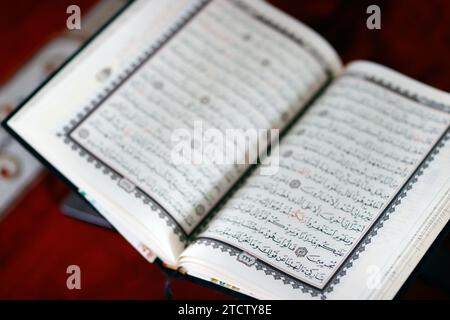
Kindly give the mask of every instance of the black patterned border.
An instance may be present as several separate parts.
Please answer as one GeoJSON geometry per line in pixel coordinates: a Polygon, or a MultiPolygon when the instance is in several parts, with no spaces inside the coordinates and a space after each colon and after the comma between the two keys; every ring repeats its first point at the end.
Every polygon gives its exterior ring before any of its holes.
{"type": "Polygon", "coordinates": [[[327,60],[316,48],[299,36],[293,32],[282,25],[274,21],[260,13],[259,11],[244,1],[242,0],[231,0],[235,5],[265,25],[275,30],[298,45],[300,46],[319,62],[319,63],[324,69],[328,79],[331,79],[333,76],[333,72],[327,60]]]}
{"type": "MultiPolygon", "coordinates": [[[[71,138],[71,134],[91,115],[119,88],[136,72],[147,62],[171,39],[180,31],[213,0],[201,0],[179,19],[158,41],[145,51],[125,70],[124,74],[119,75],[116,79],[99,94],[67,125],[63,129],[58,135],[67,144],[83,158],[94,165],[98,169],[102,169],[104,174],[109,176],[112,180],[117,181],[118,185],[126,189],[125,185],[130,186],[130,182],[123,176],[80,145],[78,142],[71,138]]],[[[301,46],[317,59],[321,63],[329,77],[331,77],[331,72],[325,64],[325,59],[310,45],[291,32],[280,26],[266,17],[258,13],[251,7],[238,0],[228,0],[232,3],[245,12],[259,21],[279,32],[301,46]]],[[[174,217],[148,194],[143,190],[137,187],[134,187],[127,192],[133,192],[136,198],[141,198],[144,203],[150,205],[152,210],[156,211],[161,219],[165,220],[168,226],[172,228],[174,232],[182,242],[187,243],[190,234],[186,232],[174,217]]]]}
{"type": "Polygon", "coordinates": [[[191,243],[212,247],[225,253],[226,253],[232,257],[236,257],[236,260],[244,264],[248,267],[254,267],[256,270],[264,272],[266,276],[271,276],[276,280],[280,280],[286,285],[292,286],[292,288],[302,290],[303,293],[308,293],[315,297],[321,296],[323,300],[322,291],[315,288],[293,277],[273,266],[241,249],[222,241],[216,239],[205,237],[200,237],[191,243]]]}
{"type": "MultiPolygon", "coordinates": [[[[385,209],[379,216],[342,264],[322,289],[315,287],[284,272],[270,264],[232,245],[219,240],[207,237],[198,237],[193,243],[210,246],[232,256],[236,256],[237,260],[245,264],[249,267],[253,267],[257,270],[262,271],[268,276],[272,276],[275,280],[279,280],[295,289],[299,289],[303,292],[322,299],[326,299],[326,295],[333,291],[334,287],[340,282],[340,278],[346,275],[348,270],[352,267],[354,263],[383,226],[384,222],[388,220],[391,214],[395,212],[396,207],[400,205],[402,200],[418,181],[435,157],[450,139],[450,124],[433,147],[385,209]],[[246,259],[239,259],[244,255],[246,259]]],[[[420,96],[383,79],[379,79],[371,75],[353,72],[345,75],[356,77],[371,82],[427,107],[433,108],[450,114],[450,106],[440,103],[429,98],[420,96]]]]}
{"type": "Polygon", "coordinates": [[[418,94],[407,89],[401,87],[391,82],[381,78],[378,78],[372,75],[361,72],[353,71],[348,71],[341,76],[346,77],[353,77],[361,79],[377,85],[382,87],[392,92],[404,97],[417,103],[443,112],[450,113],[450,106],[427,97],[418,94]]]}

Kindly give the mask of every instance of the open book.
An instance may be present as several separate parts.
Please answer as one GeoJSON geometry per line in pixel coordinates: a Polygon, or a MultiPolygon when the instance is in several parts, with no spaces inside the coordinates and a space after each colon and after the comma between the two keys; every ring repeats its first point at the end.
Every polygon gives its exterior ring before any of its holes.
{"type": "Polygon", "coordinates": [[[104,215],[125,238],[151,262],[157,256],[167,265],[193,276],[208,280],[257,298],[282,298],[287,299],[392,298],[449,220],[450,174],[450,96],[374,63],[356,62],[344,67],[330,45],[312,30],[262,1],[219,0],[205,1],[154,0],[133,2],[4,123],[5,127],[45,162],[58,172],[104,215]]]}

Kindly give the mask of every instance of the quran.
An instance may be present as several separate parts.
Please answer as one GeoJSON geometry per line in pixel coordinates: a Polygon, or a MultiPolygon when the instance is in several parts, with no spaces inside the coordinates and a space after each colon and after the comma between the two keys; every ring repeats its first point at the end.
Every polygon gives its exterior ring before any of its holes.
{"type": "Polygon", "coordinates": [[[111,21],[2,124],[10,133],[77,190],[94,207],[151,263],[158,257],[167,267],[259,299],[392,299],[450,219],[450,95],[375,63],[357,60],[344,67],[332,46],[311,29],[263,1],[218,0],[210,1],[142,0],[133,2],[111,21]]]}

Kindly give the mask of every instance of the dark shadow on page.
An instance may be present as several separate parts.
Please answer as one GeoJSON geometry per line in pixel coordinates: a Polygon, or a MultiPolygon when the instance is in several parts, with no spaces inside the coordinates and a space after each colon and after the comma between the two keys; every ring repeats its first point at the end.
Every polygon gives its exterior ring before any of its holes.
{"type": "Polygon", "coordinates": [[[114,227],[97,211],[89,204],[88,204],[84,198],[73,192],[64,200],[62,207],[62,212],[66,215],[73,218],[92,224],[102,227],[114,230],[114,227]]]}

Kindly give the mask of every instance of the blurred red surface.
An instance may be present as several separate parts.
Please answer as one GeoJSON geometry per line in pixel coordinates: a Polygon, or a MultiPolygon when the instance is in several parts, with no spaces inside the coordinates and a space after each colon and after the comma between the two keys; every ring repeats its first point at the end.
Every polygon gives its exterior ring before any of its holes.
{"type": "MultiPolygon", "coordinates": [[[[118,234],[67,217],[61,214],[59,207],[69,189],[50,173],[45,173],[43,179],[17,204],[0,224],[0,299],[22,298],[27,299],[79,298],[84,299],[154,299],[163,299],[164,277],[157,267],[148,263],[118,234]],[[73,264],[81,266],[82,276],[82,290],[68,290],[66,286],[66,267],[73,264]]],[[[297,1],[277,0],[272,2],[316,30],[331,42],[345,62],[357,59],[367,59],[384,64],[410,76],[446,91],[450,91],[450,2],[444,0],[422,1],[345,1],[333,0],[297,1]],[[365,27],[367,6],[376,2],[382,8],[382,30],[369,30],[365,27]]],[[[0,38],[3,46],[0,52],[0,82],[4,81],[65,25],[65,9],[70,4],[78,4],[84,12],[96,2],[92,0],[40,0],[42,1],[18,0],[0,2],[0,38]]],[[[227,298],[222,294],[182,280],[174,280],[173,284],[174,298],[227,298]]],[[[406,293],[404,298],[450,298],[446,294],[420,280],[416,280],[406,293]]],[[[450,249],[450,242],[448,238],[445,245],[450,249]]]]}

